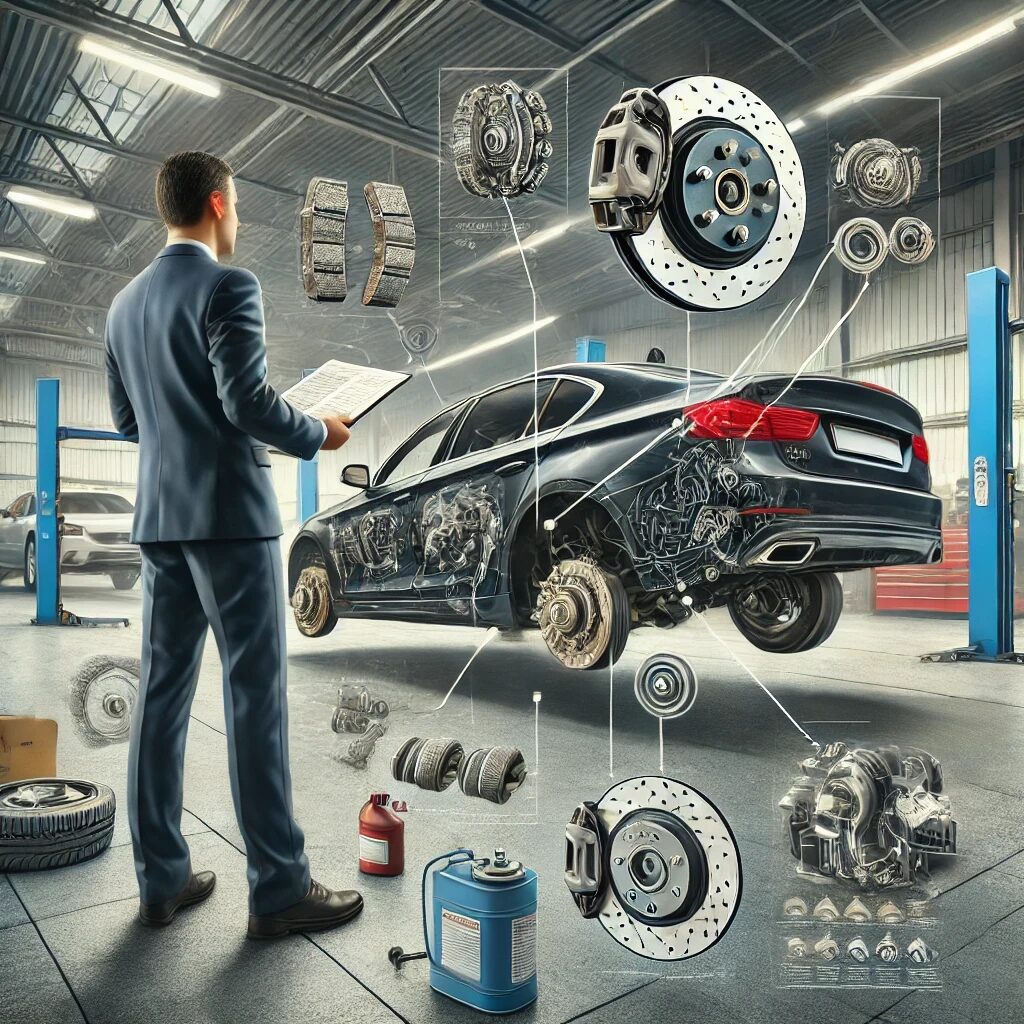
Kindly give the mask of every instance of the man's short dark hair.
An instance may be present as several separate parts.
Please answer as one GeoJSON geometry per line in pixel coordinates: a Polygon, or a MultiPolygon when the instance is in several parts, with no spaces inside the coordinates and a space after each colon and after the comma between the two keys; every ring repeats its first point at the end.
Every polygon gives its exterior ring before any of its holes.
{"type": "Polygon", "coordinates": [[[215,191],[226,192],[233,170],[224,160],[211,154],[199,151],[184,151],[175,154],[164,161],[156,180],[156,202],[159,213],[165,224],[171,227],[181,227],[195,225],[202,217],[210,194],[215,191]]]}

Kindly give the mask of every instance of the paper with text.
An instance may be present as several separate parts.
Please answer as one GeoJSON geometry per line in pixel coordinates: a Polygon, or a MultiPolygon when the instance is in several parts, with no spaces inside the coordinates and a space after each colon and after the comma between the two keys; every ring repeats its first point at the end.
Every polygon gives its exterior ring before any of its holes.
{"type": "Polygon", "coordinates": [[[411,374],[390,371],[333,360],[330,360],[283,393],[283,398],[300,411],[316,417],[333,416],[345,416],[354,421],[363,415],[390,393],[408,380],[411,374]]]}

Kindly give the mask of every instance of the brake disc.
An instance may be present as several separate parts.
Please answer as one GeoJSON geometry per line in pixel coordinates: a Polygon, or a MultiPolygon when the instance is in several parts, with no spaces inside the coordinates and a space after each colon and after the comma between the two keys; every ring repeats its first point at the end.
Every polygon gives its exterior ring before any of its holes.
{"type": "Polygon", "coordinates": [[[629,779],[610,788],[596,805],[584,804],[574,814],[566,830],[566,883],[584,917],[597,917],[610,936],[629,951],[649,959],[672,961],[698,956],[717,942],[730,927],[741,899],[742,873],[739,851],[729,825],[716,807],[702,794],[679,781],[658,776],[629,779]]]}
{"type": "Polygon", "coordinates": [[[547,174],[549,166],[546,161],[553,151],[550,139],[552,124],[545,101],[538,91],[525,91],[512,80],[500,84],[486,83],[465,91],[459,101],[452,121],[452,145],[455,168],[461,184],[470,194],[485,198],[511,198],[536,191],[547,174]]]}
{"type": "Polygon", "coordinates": [[[610,642],[613,620],[611,595],[603,572],[593,559],[584,557],[564,561],[555,566],[548,578],[542,582],[538,599],[539,621],[541,633],[549,649],[567,667],[586,668],[600,658],[610,642]]]}
{"type": "MultiPolygon", "coordinates": [[[[782,122],[762,100],[740,84],[712,76],[695,76],[667,81],[650,91],[668,113],[672,139],[664,147],[669,165],[664,189],[652,188],[645,210],[637,208],[636,193],[625,192],[627,214],[609,228],[617,252],[635,279],[656,297],[682,308],[697,310],[735,309],[762,296],[777,282],[795,255],[803,231],[806,199],[802,167],[794,144],[782,122]],[[629,230],[627,220],[644,227],[642,231],[629,230]]],[[[615,132],[603,123],[596,142],[592,175],[602,166],[621,169],[626,149],[612,150],[615,132]]],[[[648,135],[656,139],[657,107],[648,117],[648,135]]],[[[591,192],[599,227],[603,196],[591,192]]],[[[616,176],[635,185],[639,175],[620,171],[616,176]]],[[[636,131],[621,137],[632,147],[636,131]]],[[[653,162],[644,158],[648,175],[653,162]]]]}
{"type": "Polygon", "coordinates": [[[292,596],[292,604],[296,623],[300,631],[306,636],[318,636],[325,626],[332,608],[332,598],[329,581],[325,570],[317,566],[310,566],[301,571],[292,596]]]}
{"type": "Polygon", "coordinates": [[[867,217],[857,217],[846,221],[837,229],[834,239],[836,257],[842,266],[854,273],[867,274],[872,273],[881,267],[889,253],[889,236],[877,221],[867,217]]]}

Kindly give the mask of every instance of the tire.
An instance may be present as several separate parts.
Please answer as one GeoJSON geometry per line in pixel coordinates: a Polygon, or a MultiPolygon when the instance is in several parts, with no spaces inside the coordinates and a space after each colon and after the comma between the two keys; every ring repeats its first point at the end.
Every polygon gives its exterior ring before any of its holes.
{"type": "Polygon", "coordinates": [[[141,677],[141,664],[139,658],[98,655],[86,659],[69,682],[68,691],[68,704],[76,731],[84,744],[91,747],[100,747],[128,740],[131,717],[141,677]]]}
{"type": "Polygon", "coordinates": [[[631,608],[629,598],[624,585],[618,577],[605,573],[605,580],[609,588],[612,604],[612,628],[610,641],[601,657],[585,670],[596,670],[605,669],[617,663],[624,651],[628,640],[631,627],[631,608]]]}
{"type": "Polygon", "coordinates": [[[122,591],[131,590],[139,580],[140,576],[140,571],[127,570],[115,572],[110,574],[111,581],[115,589],[122,591]]]}
{"type": "Polygon", "coordinates": [[[88,860],[103,852],[110,845],[115,817],[115,799],[113,791],[106,786],[85,781],[59,778],[42,778],[9,783],[0,786],[0,872],[38,870],[68,866],[88,860]]]}
{"type": "Polygon", "coordinates": [[[23,585],[25,590],[29,592],[35,592],[37,579],[36,543],[34,534],[30,534],[26,542],[23,559],[23,585]]]}
{"type": "Polygon", "coordinates": [[[296,625],[303,635],[312,638],[322,637],[330,633],[337,626],[338,619],[334,610],[329,578],[325,569],[320,566],[308,566],[300,572],[291,596],[291,602],[296,625]]]}
{"type": "Polygon", "coordinates": [[[841,614],[843,603],[842,586],[836,574],[828,572],[807,574],[762,576],[751,586],[742,588],[729,596],[728,605],[731,617],[739,632],[752,644],[762,650],[774,653],[798,653],[816,648],[831,635],[841,614]]]}

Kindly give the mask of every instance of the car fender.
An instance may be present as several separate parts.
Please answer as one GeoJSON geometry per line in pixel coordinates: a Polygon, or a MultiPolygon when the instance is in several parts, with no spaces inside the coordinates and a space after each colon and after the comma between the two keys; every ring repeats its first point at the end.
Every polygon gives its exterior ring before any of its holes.
{"type": "Polygon", "coordinates": [[[318,520],[309,520],[294,538],[289,548],[287,571],[288,594],[290,598],[295,586],[300,570],[295,562],[296,551],[304,544],[312,543],[321,555],[335,601],[343,596],[342,584],[336,561],[330,551],[330,545],[326,541],[327,528],[323,522],[318,520]]]}

